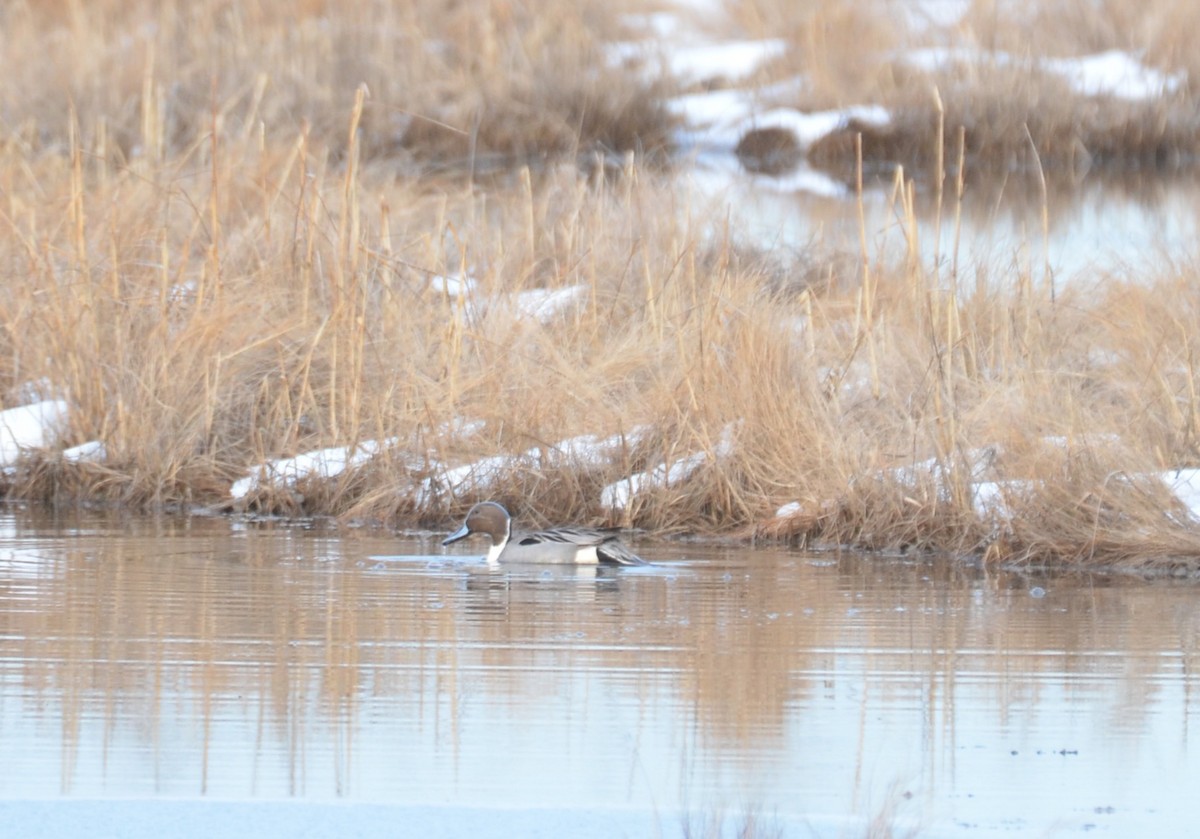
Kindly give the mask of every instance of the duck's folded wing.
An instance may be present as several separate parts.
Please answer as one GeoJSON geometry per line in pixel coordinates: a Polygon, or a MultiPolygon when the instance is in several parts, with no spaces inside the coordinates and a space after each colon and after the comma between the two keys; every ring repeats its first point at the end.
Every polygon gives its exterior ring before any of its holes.
{"type": "Polygon", "coordinates": [[[546,530],[514,534],[512,541],[521,546],[548,545],[563,545],[581,548],[596,548],[597,559],[601,562],[625,565],[639,565],[646,564],[644,560],[632,553],[618,538],[616,529],[601,529],[571,526],[565,526],[546,530]]]}
{"type": "Polygon", "coordinates": [[[519,533],[513,535],[513,541],[523,545],[550,544],[567,544],[587,547],[597,545],[613,536],[605,532],[592,528],[565,526],[546,530],[519,533]]]}

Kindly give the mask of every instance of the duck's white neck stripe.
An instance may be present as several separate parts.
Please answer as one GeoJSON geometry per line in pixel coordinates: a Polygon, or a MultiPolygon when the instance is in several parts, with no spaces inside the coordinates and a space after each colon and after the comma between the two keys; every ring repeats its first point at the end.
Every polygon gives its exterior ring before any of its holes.
{"type": "Polygon", "coordinates": [[[512,526],[510,518],[506,523],[505,533],[502,539],[497,543],[495,543],[490,547],[486,556],[486,561],[491,564],[495,564],[499,562],[500,555],[510,539],[512,526]]]}

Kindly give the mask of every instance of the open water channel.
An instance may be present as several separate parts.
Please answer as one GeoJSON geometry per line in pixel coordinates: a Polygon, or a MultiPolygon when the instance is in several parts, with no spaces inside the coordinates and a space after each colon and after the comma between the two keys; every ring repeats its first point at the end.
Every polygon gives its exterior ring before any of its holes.
{"type": "Polygon", "coordinates": [[[429,536],[207,518],[125,519],[76,514],[53,516],[11,506],[0,510],[0,816],[4,835],[715,836],[748,827],[748,836],[865,836],[873,819],[898,836],[1189,835],[1200,781],[1200,588],[1191,583],[1081,577],[1033,578],[973,570],[956,563],[634,541],[653,566],[595,573],[527,568],[488,570],[476,542],[451,555],[429,536]]]}

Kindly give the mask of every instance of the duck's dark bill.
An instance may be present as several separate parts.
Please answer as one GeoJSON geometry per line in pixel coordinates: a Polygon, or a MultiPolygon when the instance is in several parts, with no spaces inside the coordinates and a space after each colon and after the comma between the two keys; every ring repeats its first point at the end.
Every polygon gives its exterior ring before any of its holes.
{"type": "Polygon", "coordinates": [[[443,540],[442,546],[447,546],[466,537],[471,533],[465,523],[460,529],[443,540]]]}

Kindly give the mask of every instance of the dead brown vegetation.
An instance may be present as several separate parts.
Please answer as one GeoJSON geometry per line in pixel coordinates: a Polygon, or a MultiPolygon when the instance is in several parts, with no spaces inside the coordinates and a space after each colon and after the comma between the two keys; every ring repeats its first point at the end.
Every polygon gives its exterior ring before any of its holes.
{"type": "Polygon", "coordinates": [[[102,155],[110,164],[186,159],[216,124],[227,138],[253,139],[266,146],[286,146],[303,129],[309,143],[335,151],[344,149],[347,107],[360,87],[369,92],[357,127],[362,160],[382,159],[399,171],[421,171],[435,165],[478,166],[584,152],[653,151],[664,147],[670,125],[653,84],[609,66],[601,50],[614,35],[620,4],[489,3],[273,2],[253,4],[100,1],[93,3],[16,2],[0,11],[7,43],[2,66],[7,81],[0,95],[9,141],[20,143],[32,153],[65,150],[71,109],[89,155],[102,155]]]}

